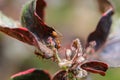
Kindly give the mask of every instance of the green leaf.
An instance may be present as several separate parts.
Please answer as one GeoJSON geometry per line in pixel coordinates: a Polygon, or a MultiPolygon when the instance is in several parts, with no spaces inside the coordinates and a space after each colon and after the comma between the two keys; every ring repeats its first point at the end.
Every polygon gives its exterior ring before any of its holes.
{"type": "Polygon", "coordinates": [[[11,28],[15,28],[20,27],[18,25],[19,23],[6,16],[0,11],[0,26],[5,26],[11,28]]]}

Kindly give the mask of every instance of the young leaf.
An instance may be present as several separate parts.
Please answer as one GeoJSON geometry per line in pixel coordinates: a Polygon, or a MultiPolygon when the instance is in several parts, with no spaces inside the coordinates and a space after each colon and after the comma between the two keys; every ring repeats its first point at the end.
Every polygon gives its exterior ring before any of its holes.
{"type": "Polygon", "coordinates": [[[102,0],[101,5],[102,5],[102,3],[108,4],[101,7],[103,8],[101,9],[106,9],[106,7],[108,7],[107,5],[109,5],[109,7],[109,9],[108,9],[103,13],[101,18],[100,21],[99,21],[95,31],[91,33],[88,37],[87,42],[88,40],[88,43],[92,41],[96,41],[95,51],[96,50],[98,50],[105,42],[108,36],[111,26],[112,22],[111,18],[114,12],[113,7],[108,0],[102,0]]]}
{"type": "Polygon", "coordinates": [[[43,22],[44,20],[44,13],[45,15],[44,9],[46,6],[46,2],[43,0],[37,0],[36,2],[36,6],[35,13],[37,13],[37,14],[42,20],[43,22]]]}
{"type": "Polygon", "coordinates": [[[51,77],[49,73],[43,70],[35,69],[31,69],[21,72],[18,73],[12,76],[11,75],[11,80],[51,80],[51,77]]]}
{"type": "Polygon", "coordinates": [[[34,35],[30,32],[29,32],[27,28],[22,28],[19,24],[19,23],[14,21],[11,19],[7,17],[3,14],[0,12],[0,31],[7,34],[8,35],[17,39],[23,42],[27,43],[31,45],[35,45],[34,46],[38,47],[38,45],[37,40],[36,40],[34,35]]]}
{"type": "Polygon", "coordinates": [[[108,65],[102,62],[92,61],[91,62],[87,62],[81,65],[81,68],[85,70],[93,73],[97,73],[103,76],[105,76],[105,73],[108,68],[108,65]]]}
{"type": "Polygon", "coordinates": [[[48,57],[46,58],[53,56],[53,51],[50,49],[45,45],[39,41],[38,40],[35,35],[26,28],[22,27],[21,26],[19,23],[12,20],[7,17],[1,13],[0,14],[0,31],[8,35],[21,41],[30,45],[35,46],[40,52],[41,50],[41,54],[46,55],[45,58],[48,57]]]}
{"type": "Polygon", "coordinates": [[[1,32],[5,33],[10,36],[15,38],[21,41],[29,44],[34,46],[38,47],[38,43],[37,40],[36,40],[34,35],[25,28],[14,28],[2,27],[1,25],[0,30],[1,32]]]}
{"type": "Polygon", "coordinates": [[[31,1],[27,4],[23,10],[23,11],[22,15],[21,20],[23,26],[27,28],[22,28],[20,24],[8,18],[2,14],[0,16],[1,17],[0,22],[0,31],[1,31],[6,34],[21,41],[33,46],[37,47],[40,53],[38,53],[44,55],[45,58],[49,58],[53,56],[53,51],[46,46],[46,44],[43,44],[45,42],[46,43],[49,36],[50,37],[51,37],[55,40],[53,40],[55,44],[55,47],[58,48],[60,47],[60,44],[58,39],[56,39],[58,36],[57,32],[51,27],[48,26],[43,22],[44,18],[44,8],[46,4],[44,0],[33,0],[31,1]]]}
{"type": "Polygon", "coordinates": [[[22,13],[21,18],[21,24],[25,27],[29,29],[27,30],[29,30],[36,35],[39,40],[44,40],[46,43],[46,41],[50,36],[55,39],[55,38],[59,37],[59,33],[58,35],[57,33],[53,28],[48,26],[43,22],[44,20],[44,8],[46,5],[45,1],[43,0],[32,0],[32,1],[25,5],[25,6],[22,13]]]}
{"type": "Polygon", "coordinates": [[[10,28],[14,28],[18,27],[18,25],[19,23],[11,19],[6,16],[0,11],[0,26],[6,26],[10,28]]]}
{"type": "Polygon", "coordinates": [[[110,0],[97,0],[99,7],[99,9],[102,14],[108,10],[112,7],[113,8],[112,4],[111,4],[110,0]]]}
{"type": "Polygon", "coordinates": [[[61,70],[61,71],[56,72],[52,79],[53,80],[67,80],[67,72],[65,70],[61,70]]]}

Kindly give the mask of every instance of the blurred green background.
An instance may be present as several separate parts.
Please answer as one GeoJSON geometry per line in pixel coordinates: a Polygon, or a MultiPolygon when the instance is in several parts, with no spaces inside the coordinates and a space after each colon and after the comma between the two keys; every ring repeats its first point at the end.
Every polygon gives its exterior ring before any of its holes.
{"type": "MultiPolygon", "coordinates": [[[[80,38],[82,42],[86,43],[85,42],[87,38],[88,34],[94,30],[101,16],[101,15],[99,12],[98,7],[97,0],[46,0],[47,4],[48,4],[46,8],[46,14],[45,19],[47,24],[53,27],[63,34],[62,43],[62,45],[66,46],[69,45],[72,40],[76,38],[80,38]]],[[[20,71],[35,67],[35,68],[39,68],[48,70],[51,74],[55,73],[59,68],[57,65],[49,60],[45,60],[37,58],[33,53],[34,52],[34,48],[17,40],[16,40],[1,33],[0,34],[0,80],[8,80],[11,75],[20,71]]],[[[5,14],[11,18],[15,20],[19,21],[20,17],[20,14],[23,6],[28,0],[0,0],[0,10],[5,14]]],[[[111,68],[107,71],[107,75],[105,77],[99,76],[101,75],[92,74],[92,80],[120,80],[120,75],[119,77],[120,72],[120,68],[111,68]]],[[[119,21],[120,15],[120,4],[119,6],[120,0],[110,0],[112,1],[116,11],[116,13],[113,17],[113,23],[111,33],[116,31],[116,27],[118,30],[119,26],[120,20],[119,21]]]]}

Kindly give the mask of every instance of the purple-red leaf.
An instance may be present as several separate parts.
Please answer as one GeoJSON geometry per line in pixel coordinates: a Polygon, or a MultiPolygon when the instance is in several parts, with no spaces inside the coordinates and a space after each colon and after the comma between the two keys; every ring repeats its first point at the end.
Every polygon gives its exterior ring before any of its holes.
{"type": "Polygon", "coordinates": [[[0,31],[6,34],[19,40],[28,44],[38,47],[38,43],[35,37],[32,33],[27,30],[27,28],[12,28],[4,27],[0,27],[0,31]]]}
{"type": "Polygon", "coordinates": [[[85,70],[93,73],[97,73],[103,76],[105,76],[105,73],[108,68],[108,65],[102,62],[92,61],[91,62],[87,62],[81,65],[81,68],[85,70]]]}
{"type": "Polygon", "coordinates": [[[89,43],[89,42],[93,41],[97,41],[96,42],[95,50],[98,50],[105,42],[107,38],[111,27],[112,21],[112,19],[111,18],[114,12],[114,10],[112,4],[109,4],[111,3],[107,0],[100,0],[102,1],[98,0],[100,1],[100,9],[103,9],[101,11],[102,13],[103,11],[102,16],[99,22],[98,23],[98,24],[95,31],[91,33],[88,37],[88,45],[89,43]],[[103,12],[104,11],[106,12],[103,12]]]}
{"type": "Polygon", "coordinates": [[[46,5],[45,1],[43,0],[32,0],[32,1],[25,5],[25,8],[24,6],[23,11],[21,17],[21,22],[22,26],[28,28],[28,30],[32,32],[34,34],[35,34],[39,41],[42,41],[47,42],[48,37],[52,37],[54,40],[56,44],[56,46],[59,46],[56,40],[56,37],[57,39],[60,35],[54,30],[56,29],[53,29],[53,28],[46,25],[43,18],[44,18],[44,9],[46,5]]]}
{"type": "Polygon", "coordinates": [[[53,80],[67,80],[67,72],[65,70],[61,70],[61,71],[56,72],[52,79],[53,80]]]}
{"type": "Polygon", "coordinates": [[[4,14],[0,13],[0,31],[14,38],[30,45],[35,46],[40,52],[38,53],[44,55],[44,58],[48,58],[49,56],[49,58],[53,56],[53,51],[46,46],[46,45],[39,41],[38,42],[38,38],[36,38],[36,36],[30,31],[26,28],[22,27],[21,26],[19,23],[12,20],[5,16],[4,14]]]}
{"type": "Polygon", "coordinates": [[[16,39],[28,44],[34,46],[39,50],[42,52],[38,54],[40,54],[44,55],[44,58],[49,58],[53,56],[53,51],[51,50],[45,45],[38,41],[36,37],[35,38],[34,34],[29,31],[25,28],[12,28],[4,27],[0,26],[0,31],[14,38],[16,38],[16,39]]]}
{"type": "Polygon", "coordinates": [[[99,9],[102,14],[112,7],[113,8],[112,4],[111,4],[110,0],[97,0],[99,7],[99,9]]]}
{"type": "Polygon", "coordinates": [[[11,75],[11,80],[51,80],[51,76],[50,75],[47,71],[36,69],[32,69],[34,68],[21,72],[18,73],[13,75],[12,77],[11,75]]]}
{"type": "Polygon", "coordinates": [[[44,21],[44,13],[45,15],[44,9],[46,6],[46,2],[43,0],[38,0],[36,1],[36,5],[35,14],[36,12],[38,16],[44,21]]]}

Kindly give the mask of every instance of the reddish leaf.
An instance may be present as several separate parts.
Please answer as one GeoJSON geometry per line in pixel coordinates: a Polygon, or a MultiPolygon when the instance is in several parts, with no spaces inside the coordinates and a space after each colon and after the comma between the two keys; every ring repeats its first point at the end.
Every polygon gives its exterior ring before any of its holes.
{"type": "Polygon", "coordinates": [[[44,14],[44,9],[46,6],[46,2],[43,0],[37,0],[36,3],[36,7],[35,14],[36,12],[43,21],[44,21],[44,16],[45,12],[44,14]]]}
{"type": "Polygon", "coordinates": [[[113,8],[112,4],[108,1],[110,0],[97,0],[99,7],[100,12],[103,13],[110,9],[112,7],[113,8]]]}
{"type": "Polygon", "coordinates": [[[53,56],[53,51],[51,50],[45,45],[38,41],[36,37],[29,31],[25,28],[12,28],[4,27],[0,26],[0,31],[14,38],[16,38],[16,39],[26,43],[30,45],[34,46],[39,50],[42,52],[38,54],[40,54],[44,55],[44,58],[49,58],[53,56]]]}
{"type": "Polygon", "coordinates": [[[4,27],[0,27],[0,31],[7,34],[8,35],[17,39],[28,44],[38,47],[38,43],[34,35],[25,28],[12,28],[4,27]]]}
{"type": "Polygon", "coordinates": [[[81,68],[85,70],[93,73],[97,73],[103,76],[104,76],[107,69],[108,69],[108,65],[102,62],[92,61],[91,62],[87,62],[81,65],[81,68]]]}
{"type": "Polygon", "coordinates": [[[60,70],[62,71],[58,71],[57,74],[56,72],[52,79],[53,80],[67,80],[66,74],[68,73],[64,70],[60,70]]]}
{"type": "Polygon", "coordinates": [[[18,73],[12,76],[11,75],[11,80],[51,80],[51,77],[49,73],[43,70],[35,69],[31,69],[21,72],[18,73]]]}
{"type": "MultiPolygon", "coordinates": [[[[45,58],[49,58],[53,56],[53,51],[46,46],[46,45],[39,41],[41,39],[39,38],[38,37],[38,36],[34,34],[34,33],[29,30],[29,27],[28,29],[26,28],[21,27],[21,25],[18,25],[18,23],[10,19],[1,13],[0,14],[0,31],[8,35],[21,41],[30,45],[37,47],[39,51],[39,55],[40,54],[44,55],[45,58]]],[[[26,18],[27,22],[26,23],[24,19],[23,22],[25,22],[25,23],[30,25],[30,24],[34,25],[34,22],[37,24],[37,22],[34,21],[36,19],[29,19],[31,18],[36,18],[34,17],[33,17],[34,11],[33,12],[33,14],[30,14],[34,9],[29,9],[29,7],[32,8],[30,7],[34,8],[31,6],[28,7],[28,5],[32,4],[36,1],[38,0],[33,0],[35,1],[30,2],[25,9],[27,9],[25,12],[27,12],[25,13],[29,15],[24,15],[27,19],[26,18]],[[27,11],[28,10],[28,13],[27,11]],[[32,11],[29,11],[30,10],[32,11]]],[[[37,33],[41,33],[41,36],[42,34],[41,32],[44,30],[41,30],[37,33]]],[[[47,36],[43,35],[45,36],[43,37],[49,37],[47,36]]],[[[40,0],[37,2],[42,1],[40,0]]],[[[41,21],[43,22],[42,19],[41,21]]],[[[48,26],[47,28],[49,28],[48,26]]],[[[49,31],[48,32],[49,34],[49,31]]]]}
{"type": "Polygon", "coordinates": [[[29,3],[27,4],[26,5],[23,10],[22,17],[21,15],[21,20],[22,26],[23,26],[27,28],[29,29],[27,30],[29,30],[33,33],[35,34],[38,39],[38,40],[42,40],[43,41],[44,40],[46,42],[49,36],[50,38],[50,36],[54,39],[55,39],[56,46],[59,46],[56,40],[56,38],[58,38],[60,36],[53,28],[48,26],[43,22],[44,14],[44,8],[46,4],[44,0],[34,0],[29,3]]]}
{"type": "MultiPolygon", "coordinates": [[[[91,33],[88,37],[88,45],[89,43],[89,42],[93,41],[97,41],[96,42],[95,50],[97,50],[103,45],[107,38],[111,27],[112,22],[111,18],[114,12],[113,8],[109,1],[107,0],[103,0],[105,1],[101,0],[102,2],[101,3],[102,6],[102,3],[108,4],[109,6],[110,7],[108,8],[107,9],[103,14],[99,22],[98,23],[98,24],[95,31],[91,33]]],[[[108,7],[108,6],[106,5],[104,5],[102,9],[106,9],[106,6],[108,7]]]]}

